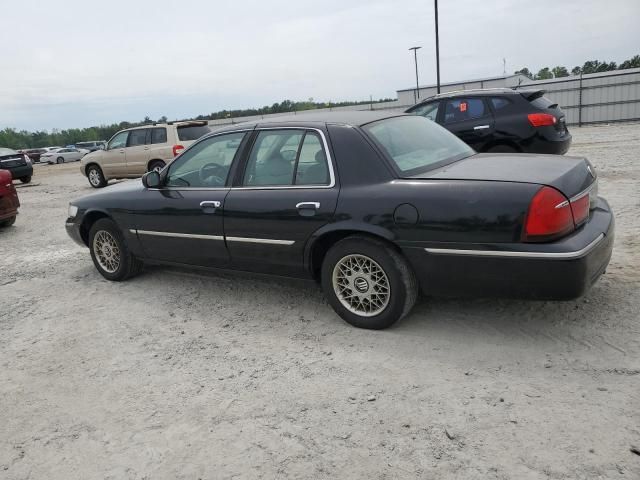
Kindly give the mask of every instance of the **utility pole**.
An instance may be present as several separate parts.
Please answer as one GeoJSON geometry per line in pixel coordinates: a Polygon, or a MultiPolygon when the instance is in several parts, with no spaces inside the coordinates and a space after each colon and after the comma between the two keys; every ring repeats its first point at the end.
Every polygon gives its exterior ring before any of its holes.
{"type": "Polygon", "coordinates": [[[414,92],[414,103],[417,103],[418,99],[420,98],[419,89],[418,71],[417,62],[417,50],[423,47],[420,46],[415,46],[408,49],[414,51],[415,72],[416,78],[416,89],[414,92]]]}
{"type": "Polygon", "coordinates": [[[437,82],[437,94],[440,94],[440,74],[439,51],[439,44],[438,21],[438,0],[434,0],[435,14],[435,26],[436,48],[436,60],[437,82]]]}

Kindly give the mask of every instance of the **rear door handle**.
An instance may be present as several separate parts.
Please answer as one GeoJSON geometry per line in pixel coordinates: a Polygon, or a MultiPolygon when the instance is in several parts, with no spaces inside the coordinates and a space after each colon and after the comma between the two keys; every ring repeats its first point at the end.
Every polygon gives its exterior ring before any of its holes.
{"type": "Polygon", "coordinates": [[[474,127],[474,130],[481,130],[490,128],[490,125],[479,125],[474,127]]]}
{"type": "Polygon", "coordinates": [[[297,204],[296,203],[296,208],[299,209],[319,209],[320,207],[320,202],[301,202],[297,204]]]}

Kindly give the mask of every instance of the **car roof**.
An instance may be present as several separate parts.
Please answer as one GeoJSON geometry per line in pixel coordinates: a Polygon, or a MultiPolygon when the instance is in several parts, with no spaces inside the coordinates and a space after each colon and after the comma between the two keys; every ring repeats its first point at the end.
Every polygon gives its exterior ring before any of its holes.
{"type": "Polygon", "coordinates": [[[459,90],[441,93],[428,98],[418,103],[425,103],[436,99],[460,97],[486,96],[505,95],[522,95],[526,97],[545,91],[537,89],[524,89],[502,88],[490,88],[488,89],[477,89],[459,90]]]}
{"type": "Polygon", "coordinates": [[[340,111],[336,112],[303,112],[296,114],[278,116],[238,123],[231,126],[226,126],[215,130],[215,133],[266,126],[298,126],[302,127],[309,126],[314,126],[330,124],[338,124],[354,126],[362,126],[379,120],[406,115],[402,112],[382,111],[340,111]]]}

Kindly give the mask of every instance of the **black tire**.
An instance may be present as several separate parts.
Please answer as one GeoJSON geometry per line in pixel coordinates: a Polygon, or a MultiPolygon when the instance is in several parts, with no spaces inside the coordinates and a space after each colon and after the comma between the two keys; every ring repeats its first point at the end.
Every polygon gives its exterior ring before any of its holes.
{"type": "Polygon", "coordinates": [[[98,165],[90,165],[86,170],[87,177],[91,186],[94,188],[102,188],[106,186],[107,182],[101,169],[98,165]]]}
{"type": "Polygon", "coordinates": [[[15,214],[14,216],[9,218],[2,221],[0,221],[0,227],[2,227],[2,228],[11,226],[15,223],[16,219],[16,218],[15,214]]]}
{"type": "Polygon", "coordinates": [[[321,275],[321,283],[326,296],[330,304],[339,316],[352,325],[359,328],[374,329],[383,329],[389,327],[402,318],[409,312],[415,303],[418,293],[418,287],[414,272],[404,257],[382,240],[364,236],[350,236],[336,243],[327,253],[323,261],[321,275]],[[386,305],[375,315],[368,316],[356,313],[346,307],[342,302],[334,288],[334,270],[337,264],[353,255],[373,261],[384,273],[388,281],[388,299],[386,305]]]}
{"type": "MultiPolygon", "coordinates": [[[[122,233],[115,223],[111,219],[103,218],[95,222],[92,226],[89,233],[89,248],[94,265],[100,274],[109,281],[123,281],[136,275],[141,271],[144,265],[142,261],[135,257],[130,251],[122,233]],[[105,235],[112,239],[118,249],[119,258],[117,262],[117,267],[111,271],[103,266],[104,260],[104,256],[96,252],[97,245],[96,238],[97,235],[105,235]]],[[[113,248],[110,252],[113,253],[113,248]]]]}
{"type": "Polygon", "coordinates": [[[24,176],[26,177],[22,177],[19,179],[21,183],[26,184],[30,183],[32,179],[32,176],[24,176]]]}
{"type": "Polygon", "coordinates": [[[59,164],[60,164],[64,163],[64,159],[63,157],[59,157],[56,159],[56,163],[59,164]]]}
{"type": "Polygon", "coordinates": [[[149,166],[148,171],[152,171],[158,169],[158,171],[165,167],[165,162],[161,160],[154,160],[149,163],[149,166]]]}
{"type": "Polygon", "coordinates": [[[503,144],[498,144],[500,145],[495,145],[486,150],[488,151],[486,152],[495,153],[518,153],[518,150],[512,146],[503,144]]]}

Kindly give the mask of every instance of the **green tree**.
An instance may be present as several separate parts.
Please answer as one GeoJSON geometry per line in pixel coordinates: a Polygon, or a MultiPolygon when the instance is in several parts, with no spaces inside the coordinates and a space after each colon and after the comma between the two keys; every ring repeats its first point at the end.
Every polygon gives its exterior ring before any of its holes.
{"type": "Polygon", "coordinates": [[[582,70],[580,66],[576,66],[571,70],[571,74],[575,76],[580,75],[582,72],[582,70]]]}
{"type": "Polygon", "coordinates": [[[553,75],[549,68],[550,67],[545,67],[541,69],[540,69],[538,73],[536,74],[535,79],[538,80],[544,80],[553,78],[553,75]]]}
{"type": "Polygon", "coordinates": [[[562,66],[556,66],[551,70],[555,78],[565,77],[569,77],[569,73],[566,67],[562,66]]]}
{"type": "Polygon", "coordinates": [[[514,72],[514,74],[521,74],[529,78],[529,79],[533,79],[534,76],[533,75],[526,66],[523,68],[514,72]]]}
{"type": "Polygon", "coordinates": [[[620,64],[619,69],[640,68],[640,55],[636,55],[630,59],[624,61],[620,64]]]}

